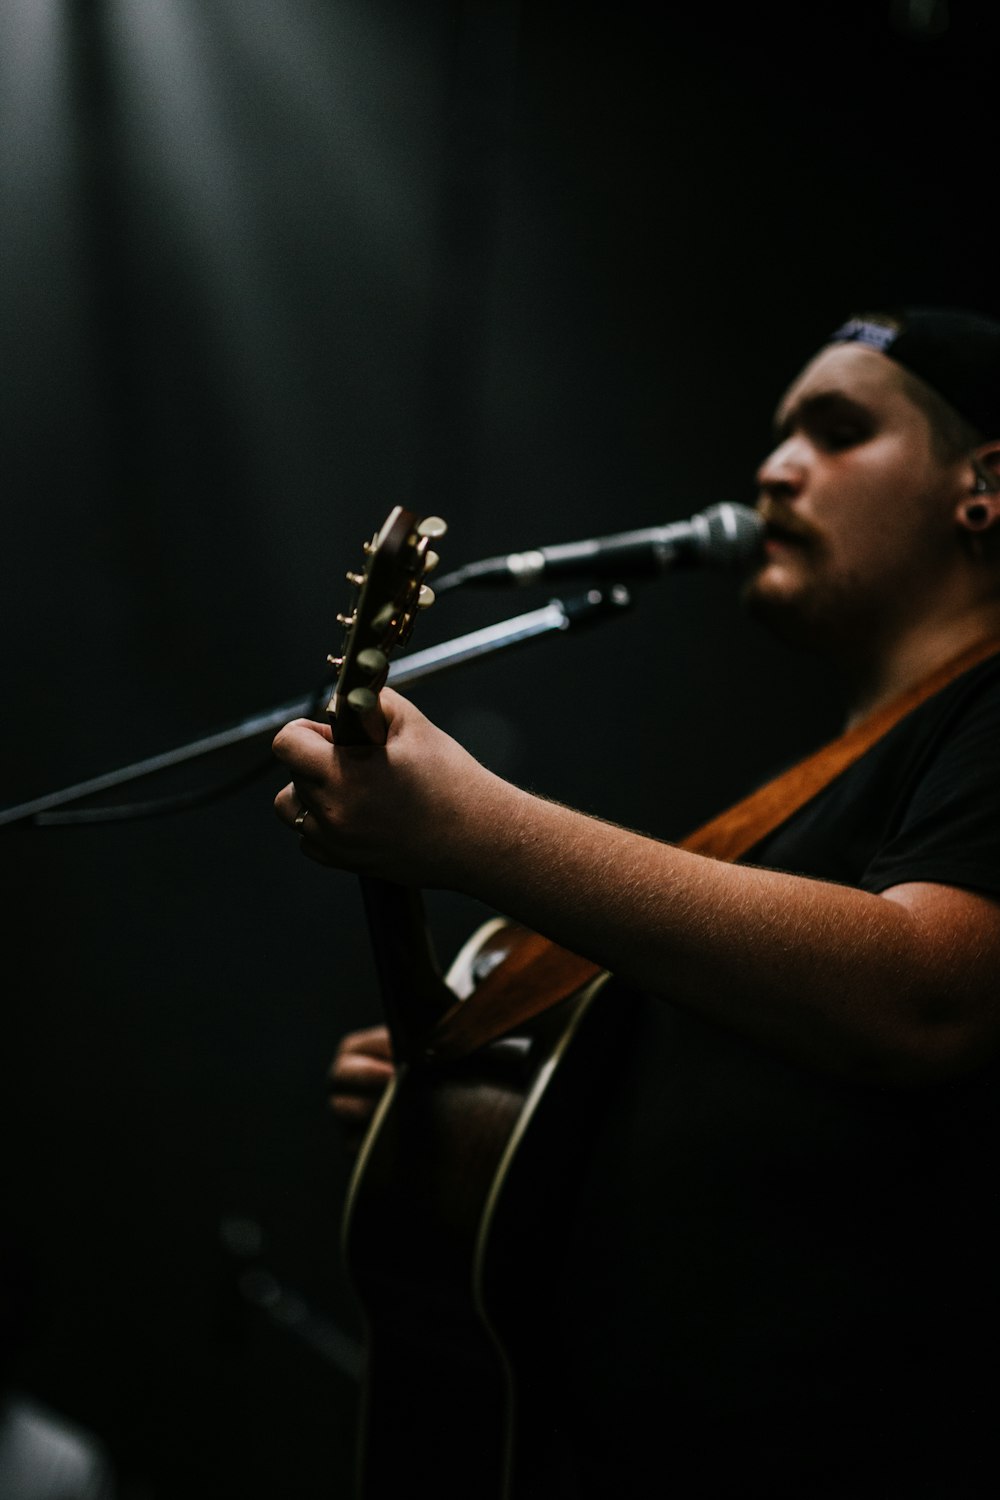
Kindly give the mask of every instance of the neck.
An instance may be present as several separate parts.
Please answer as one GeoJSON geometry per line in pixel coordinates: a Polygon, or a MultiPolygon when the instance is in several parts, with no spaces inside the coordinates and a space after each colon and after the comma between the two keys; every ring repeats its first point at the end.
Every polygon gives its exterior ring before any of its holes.
{"type": "Polygon", "coordinates": [[[926,618],[872,650],[871,643],[865,653],[839,663],[848,690],[848,714],[845,727],[850,729],[913,687],[924,678],[981,641],[991,638],[1000,639],[1000,599],[974,607],[943,619],[926,618]]]}

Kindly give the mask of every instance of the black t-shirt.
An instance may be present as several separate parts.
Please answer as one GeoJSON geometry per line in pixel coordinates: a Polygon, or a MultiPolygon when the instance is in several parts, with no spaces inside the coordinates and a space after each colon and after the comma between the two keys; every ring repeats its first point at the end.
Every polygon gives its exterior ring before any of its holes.
{"type": "MultiPolygon", "coordinates": [[[[999,1065],[987,1056],[976,1074],[947,1084],[911,1089],[840,1082],[662,1000],[618,996],[629,1011],[630,1045],[608,1061],[600,1092],[608,1098],[566,1246],[554,1335],[565,1357],[566,1424],[577,1465],[574,1494],[669,1494],[676,1500],[903,1500],[955,1500],[992,1495],[1000,1481],[996,1365],[1000,1358],[999,1065]]],[[[973,668],[913,712],[824,792],[746,856],[746,861],[877,892],[907,881],[945,882],[1000,897],[1000,657],[973,668]]]]}
{"type": "Polygon", "coordinates": [[[744,856],[746,862],[859,887],[874,893],[911,880],[956,885],[1000,897],[1000,653],[968,671],[909,714],[859,760],[788,821],[744,856]]]}

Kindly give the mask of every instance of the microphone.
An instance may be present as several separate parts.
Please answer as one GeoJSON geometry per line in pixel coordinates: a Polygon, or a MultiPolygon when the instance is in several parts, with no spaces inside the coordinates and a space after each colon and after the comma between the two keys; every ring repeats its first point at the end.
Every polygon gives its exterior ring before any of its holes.
{"type": "Polygon", "coordinates": [[[686,520],[569,543],[558,544],[473,562],[434,583],[435,592],[465,584],[484,586],[528,585],[549,577],[651,577],[673,568],[705,567],[738,568],[750,562],[760,547],[765,525],[756,511],[746,506],[725,502],[707,508],[686,520]]]}

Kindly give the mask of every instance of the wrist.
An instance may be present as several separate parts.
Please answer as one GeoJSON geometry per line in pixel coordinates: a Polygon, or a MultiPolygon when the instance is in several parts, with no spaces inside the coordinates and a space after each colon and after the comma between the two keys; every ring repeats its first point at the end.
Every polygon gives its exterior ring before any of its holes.
{"type": "Polygon", "coordinates": [[[475,774],[462,779],[460,800],[448,809],[439,842],[441,854],[441,885],[492,904],[504,901],[507,886],[517,882],[525,847],[531,836],[530,806],[537,801],[534,797],[476,762],[475,774]]]}

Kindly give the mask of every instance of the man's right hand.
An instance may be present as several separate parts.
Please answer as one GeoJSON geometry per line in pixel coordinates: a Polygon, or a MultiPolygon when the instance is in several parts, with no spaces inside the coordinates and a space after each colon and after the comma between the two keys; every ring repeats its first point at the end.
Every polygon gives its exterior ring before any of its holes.
{"type": "Polygon", "coordinates": [[[329,1070],[331,1088],[330,1107],[343,1128],[350,1144],[357,1145],[374,1112],[379,1099],[393,1076],[394,1069],[387,1027],[376,1026],[346,1034],[341,1041],[329,1070]]]}

